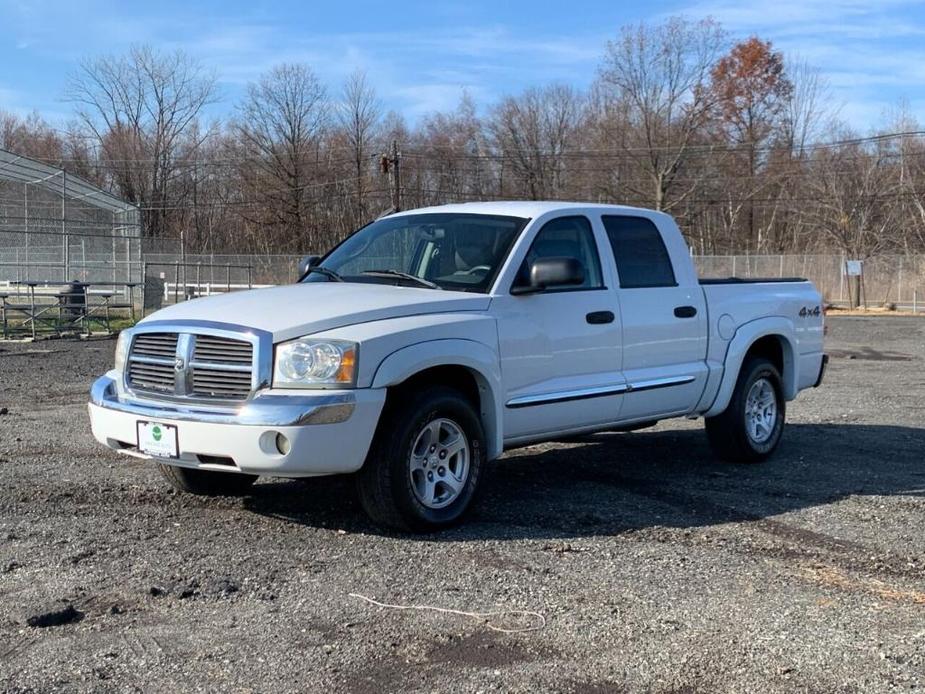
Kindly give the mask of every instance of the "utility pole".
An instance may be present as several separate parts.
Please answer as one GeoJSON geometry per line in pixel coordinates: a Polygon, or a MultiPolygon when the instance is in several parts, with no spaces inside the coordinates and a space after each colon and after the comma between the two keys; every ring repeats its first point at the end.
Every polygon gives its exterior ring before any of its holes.
{"type": "Polygon", "coordinates": [[[392,212],[396,212],[401,211],[402,204],[401,185],[401,154],[398,148],[397,140],[393,138],[389,153],[382,155],[380,163],[381,172],[389,175],[389,186],[391,198],[392,212]]]}

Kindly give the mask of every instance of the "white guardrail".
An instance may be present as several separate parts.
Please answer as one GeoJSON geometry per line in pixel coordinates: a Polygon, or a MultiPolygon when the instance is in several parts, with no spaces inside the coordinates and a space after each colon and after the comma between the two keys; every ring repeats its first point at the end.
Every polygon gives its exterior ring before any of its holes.
{"type": "Polygon", "coordinates": [[[184,282],[178,283],[164,282],[164,301],[169,302],[173,296],[182,296],[186,298],[193,298],[204,297],[222,294],[232,291],[265,288],[276,286],[271,284],[228,284],[224,282],[206,283],[184,282]]]}

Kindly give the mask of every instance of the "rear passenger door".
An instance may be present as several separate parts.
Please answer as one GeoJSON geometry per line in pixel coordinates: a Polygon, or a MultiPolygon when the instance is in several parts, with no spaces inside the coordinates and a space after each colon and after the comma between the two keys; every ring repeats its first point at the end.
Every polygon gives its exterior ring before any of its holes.
{"type": "Polygon", "coordinates": [[[694,408],[703,390],[707,373],[705,361],[707,325],[705,300],[699,284],[691,285],[691,277],[677,277],[662,235],[653,220],[645,216],[603,215],[602,220],[614,257],[619,283],[617,291],[623,330],[623,373],[628,387],[621,414],[623,420],[651,418],[687,413],[694,408]]]}

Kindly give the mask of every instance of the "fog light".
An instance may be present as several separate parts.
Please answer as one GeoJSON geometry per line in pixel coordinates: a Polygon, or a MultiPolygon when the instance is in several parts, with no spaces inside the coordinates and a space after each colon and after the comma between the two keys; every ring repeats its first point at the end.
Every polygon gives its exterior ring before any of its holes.
{"type": "Polygon", "coordinates": [[[285,455],[289,453],[291,449],[291,445],[289,440],[281,433],[277,433],[276,438],[276,447],[280,454],[285,455]]]}

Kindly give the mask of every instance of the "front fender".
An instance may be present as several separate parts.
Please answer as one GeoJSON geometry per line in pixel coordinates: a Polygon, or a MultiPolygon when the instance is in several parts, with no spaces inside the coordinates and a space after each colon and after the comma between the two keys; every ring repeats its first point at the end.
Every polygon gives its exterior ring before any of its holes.
{"type": "Polygon", "coordinates": [[[796,346],[797,342],[794,325],[789,319],[780,316],[763,318],[746,323],[739,327],[728,345],[724,361],[723,376],[715,397],[704,416],[709,417],[720,414],[728,407],[745,357],[752,345],[759,339],[769,336],[775,336],[781,339],[784,369],[781,375],[785,399],[792,400],[797,394],[796,346]]]}
{"type": "Polygon", "coordinates": [[[502,390],[499,354],[485,344],[471,340],[450,338],[425,341],[402,348],[388,355],[378,366],[371,384],[372,388],[384,388],[399,384],[418,373],[427,369],[440,366],[462,366],[470,371],[478,384],[480,395],[480,416],[486,436],[489,460],[498,457],[503,450],[501,416],[502,411],[501,398],[502,390]]]}

